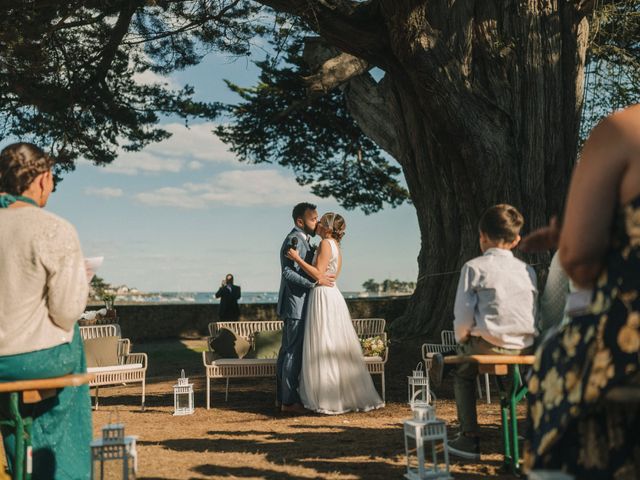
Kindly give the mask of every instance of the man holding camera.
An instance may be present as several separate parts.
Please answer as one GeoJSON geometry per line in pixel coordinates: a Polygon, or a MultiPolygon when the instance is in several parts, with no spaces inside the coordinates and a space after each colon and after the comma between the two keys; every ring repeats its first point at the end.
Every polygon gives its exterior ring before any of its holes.
{"type": "Polygon", "coordinates": [[[220,298],[219,317],[220,321],[238,321],[240,314],[238,302],[241,296],[241,287],[234,285],[234,278],[232,274],[227,274],[215,296],[216,298],[220,298]]]}

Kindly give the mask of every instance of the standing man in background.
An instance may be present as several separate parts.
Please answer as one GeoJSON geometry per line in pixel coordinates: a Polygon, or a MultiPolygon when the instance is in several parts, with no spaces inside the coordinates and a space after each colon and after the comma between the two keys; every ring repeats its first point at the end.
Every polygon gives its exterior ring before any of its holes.
{"type": "Polygon", "coordinates": [[[241,287],[234,285],[234,278],[232,274],[227,274],[215,296],[216,298],[220,298],[219,319],[223,321],[238,321],[240,314],[238,301],[241,297],[241,287]]]}

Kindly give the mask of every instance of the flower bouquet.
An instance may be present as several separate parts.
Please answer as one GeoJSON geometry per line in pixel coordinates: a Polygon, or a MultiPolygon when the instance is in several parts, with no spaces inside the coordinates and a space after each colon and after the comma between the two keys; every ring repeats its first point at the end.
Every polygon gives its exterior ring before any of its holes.
{"type": "Polygon", "coordinates": [[[370,357],[374,356],[378,356],[380,357],[384,356],[387,346],[384,341],[379,335],[374,337],[362,338],[360,340],[364,356],[370,357]]]}

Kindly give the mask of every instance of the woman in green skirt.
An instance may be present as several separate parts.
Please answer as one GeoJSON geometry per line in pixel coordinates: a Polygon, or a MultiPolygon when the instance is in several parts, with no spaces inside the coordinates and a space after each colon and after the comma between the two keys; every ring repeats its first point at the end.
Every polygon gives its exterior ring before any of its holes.
{"type": "MultiPolygon", "coordinates": [[[[77,234],[73,226],[63,219],[42,209],[54,187],[52,171],[54,161],[39,148],[29,143],[17,143],[5,147],[0,154],[0,382],[53,377],[74,373],[86,373],[86,363],[77,321],[86,306],[90,273],[86,269],[77,234]]],[[[32,405],[21,405],[22,410],[33,418],[32,439],[33,479],[88,479],[90,475],[91,410],[88,386],[63,388],[56,396],[32,405]]],[[[13,433],[8,429],[2,429],[3,441],[9,465],[12,469],[15,452],[13,433]]],[[[7,397],[0,399],[0,409],[7,409],[7,397]]]]}

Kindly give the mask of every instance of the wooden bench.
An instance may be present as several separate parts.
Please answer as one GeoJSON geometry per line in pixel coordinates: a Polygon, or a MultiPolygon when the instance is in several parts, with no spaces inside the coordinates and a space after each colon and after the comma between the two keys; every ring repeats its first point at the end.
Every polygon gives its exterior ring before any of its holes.
{"type": "MultiPolygon", "coordinates": [[[[95,378],[89,383],[90,387],[95,387],[95,407],[97,411],[99,404],[99,386],[113,386],[131,383],[142,383],[141,402],[141,408],[144,412],[145,402],[146,374],[148,359],[146,353],[131,353],[131,344],[128,338],[119,338],[117,346],[117,365],[87,368],[87,372],[93,374],[95,378]]],[[[95,339],[104,337],[121,337],[120,326],[116,324],[108,324],[106,325],[80,326],[80,331],[83,340],[95,339]]]]}
{"type": "Polygon", "coordinates": [[[498,387],[500,397],[504,452],[504,467],[517,475],[520,470],[520,461],[518,441],[517,408],[518,402],[524,398],[527,392],[527,387],[520,374],[518,365],[533,365],[535,357],[534,355],[460,355],[444,357],[444,362],[448,364],[477,363],[479,374],[492,374],[498,376],[512,375],[511,389],[507,392],[498,378],[498,387]]]}
{"type": "MultiPolygon", "coordinates": [[[[13,478],[17,480],[29,479],[32,472],[29,451],[31,447],[32,426],[33,420],[31,416],[21,416],[19,405],[21,397],[24,404],[33,404],[55,396],[60,389],[67,387],[76,387],[90,382],[94,376],[90,374],[70,374],[64,376],[40,379],[21,380],[0,383],[0,394],[9,393],[8,415],[0,417],[0,424],[13,430],[15,434],[15,457],[13,478]]],[[[66,428],[62,424],[59,428],[66,428]]]]}
{"type": "MultiPolygon", "coordinates": [[[[206,350],[203,354],[203,362],[206,372],[206,385],[207,409],[210,409],[210,383],[213,378],[226,378],[225,402],[228,398],[229,378],[268,377],[275,377],[277,358],[261,359],[237,359],[231,358],[213,359],[212,352],[206,350]]],[[[283,321],[238,321],[236,322],[215,322],[209,324],[209,332],[211,337],[215,336],[221,328],[232,329],[236,334],[248,341],[253,349],[255,345],[254,340],[256,332],[283,330],[283,321]]],[[[386,323],[384,319],[353,319],[353,327],[360,338],[365,338],[379,336],[387,344],[387,337],[385,330],[386,323]]],[[[369,373],[381,375],[381,387],[383,401],[385,397],[385,367],[388,357],[388,347],[382,357],[364,357],[369,373]]]]}

